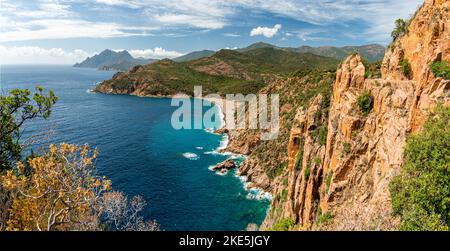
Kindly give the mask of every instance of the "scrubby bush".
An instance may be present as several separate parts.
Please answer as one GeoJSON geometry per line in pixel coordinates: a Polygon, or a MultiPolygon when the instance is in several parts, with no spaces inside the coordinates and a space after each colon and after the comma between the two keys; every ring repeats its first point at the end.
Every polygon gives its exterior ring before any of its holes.
{"type": "Polygon", "coordinates": [[[351,151],[351,144],[347,142],[344,142],[343,145],[343,150],[342,150],[344,155],[346,155],[350,153],[351,151]]]}
{"type": "Polygon", "coordinates": [[[287,165],[287,164],[288,163],[284,162],[280,164],[274,168],[270,170],[269,170],[268,174],[271,179],[273,179],[277,177],[282,174],[285,169],[286,169],[287,165]]]}
{"type": "Polygon", "coordinates": [[[293,219],[289,218],[285,218],[280,220],[272,226],[271,230],[274,231],[288,231],[292,229],[295,225],[295,221],[293,219]]]}
{"type": "Polygon", "coordinates": [[[365,114],[366,114],[370,113],[373,107],[373,98],[370,92],[364,92],[364,93],[357,97],[357,103],[361,111],[365,114]]]}
{"type": "Polygon", "coordinates": [[[400,37],[406,33],[407,29],[407,23],[405,20],[401,19],[397,19],[395,22],[395,27],[391,34],[391,38],[392,37],[394,41],[398,39],[400,37]]]}
{"type": "Polygon", "coordinates": [[[312,137],[322,146],[326,145],[327,135],[328,131],[327,124],[325,124],[315,129],[312,133],[312,137]]]}
{"type": "Polygon", "coordinates": [[[436,77],[441,77],[447,80],[449,80],[450,78],[450,67],[448,62],[446,61],[435,61],[431,66],[431,70],[436,77]]]}
{"type": "Polygon", "coordinates": [[[311,169],[310,164],[311,166],[310,162],[308,162],[305,168],[304,172],[304,176],[305,180],[308,180],[310,175],[311,169]]]}
{"type": "Polygon", "coordinates": [[[392,205],[394,214],[401,216],[400,230],[450,230],[450,121],[450,107],[446,107],[439,105],[425,124],[422,133],[408,137],[404,155],[405,160],[405,164],[400,175],[394,178],[390,185],[390,191],[392,198],[392,205]]]}
{"type": "Polygon", "coordinates": [[[281,201],[283,202],[287,200],[288,195],[288,191],[286,188],[282,190],[281,197],[281,201]]]}
{"type": "Polygon", "coordinates": [[[403,73],[407,78],[411,78],[411,72],[412,74],[411,67],[408,60],[405,58],[403,58],[400,62],[400,67],[403,73]]]}
{"type": "Polygon", "coordinates": [[[22,126],[27,121],[39,118],[48,118],[51,113],[51,109],[58,99],[51,90],[46,96],[42,87],[38,86],[37,85],[34,93],[27,89],[24,90],[18,89],[11,90],[7,96],[0,95],[0,117],[1,121],[0,132],[0,171],[11,169],[17,161],[20,161],[22,157],[22,150],[24,147],[21,143],[21,137],[23,133],[22,126]]]}
{"type": "Polygon", "coordinates": [[[326,180],[326,190],[328,193],[329,188],[331,184],[333,174],[333,170],[330,170],[327,175],[326,180]]]}
{"type": "Polygon", "coordinates": [[[332,216],[331,212],[325,212],[327,213],[320,214],[316,222],[317,225],[320,225],[325,223],[333,219],[333,214],[332,216]]]}

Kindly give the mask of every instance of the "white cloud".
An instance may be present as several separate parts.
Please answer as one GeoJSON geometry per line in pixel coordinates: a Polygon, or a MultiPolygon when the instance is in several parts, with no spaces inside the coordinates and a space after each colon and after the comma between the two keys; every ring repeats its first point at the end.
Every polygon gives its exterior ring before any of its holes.
{"type": "Polygon", "coordinates": [[[226,23],[216,18],[209,16],[192,15],[182,14],[164,14],[162,15],[157,15],[153,16],[157,21],[163,24],[168,25],[173,25],[177,26],[182,25],[188,25],[199,28],[212,29],[220,29],[224,27],[226,23]]]}
{"type": "Polygon", "coordinates": [[[265,27],[261,27],[253,28],[250,33],[250,36],[253,36],[262,35],[268,38],[271,38],[278,33],[278,32],[281,28],[282,27],[281,24],[276,24],[273,28],[265,27]]]}
{"type": "Polygon", "coordinates": [[[134,57],[137,58],[139,57],[156,59],[171,58],[179,57],[185,54],[175,51],[169,51],[163,48],[159,47],[155,47],[154,49],[136,50],[131,50],[127,51],[134,57]]]}
{"type": "Polygon", "coordinates": [[[2,31],[2,35],[0,37],[0,42],[7,42],[33,40],[46,39],[84,38],[105,38],[118,37],[135,36],[147,34],[147,31],[157,29],[157,27],[129,27],[114,23],[90,22],[89,21],[65,19],[42,19],[23,22],[15,22],[15,29],[6,31],[2,31]]]}
{"type": "MultiPolygon", "coordinates": [[[[65,50],[61,48],[45,48],[34,46],[6,46],[0,45],[0,64],[72,64],[83,61],[83,60],[98,53],[89,53],[81,49],[69,50],[65,50]]],[[[133,49],[127,51],[134,57],[139,57],[157,59],[180,57],[185,54],[175,51],[171,51],[160,47],[156,47],[153,49],[147,49],[141,50],[133,49]]],[[[116,49],[113,51],[123,51],[123,49],[116,49]]]]}
{"type": "MultiPolygon", "coordinates": [[[[137,34],[147,34],[143,32],[125,32],[120,28],[128,26],[125,18],[109,19],[105,18],[100,21],[87,21],[88,15],[103,15],[105,11],[109,13],[105,17],[114,15],[116,8],[130,8],[129,12],[139,20],[145,26],[168,26],[172,28],[183,29],[190,27],[209,30],[218,29],[235,24],[237,16],[268,12],[278,17],[283,17],[310,23],[319,26],[337,25],[346,23],[358,27],[345,32],[366,40],[389,40],[389,34],[393,27],[395,19],[408,17],[423,0],[373,0],[369,1],[353,0],[231,0],[224,1],[202,0],[100,0],[93,1],[83,0],[35,0],[36,6],[25,8],[27,4],[20,0],[1,0],[0,12],[2,35],[4,31],[17,33],[7,35],[21,41],[19,34],[35,40],[46,36],[37,36],[35,31],[29,27],[25,29],[21,27],[33,20],[54,20],[56,26],[59,19],[70,20],[86,26],[77,28],[75,32],[70,32],[71,26],[62,33],[73,33],[69,36],[46,34],[58,37],[75,37],[75,33],[81,37],[86,37],[85,33],[90,34],[91,25],[101,32],[100,37],[116,37],[137,34]],[[78,8],[90,8],[85,12],[74,7],[76,3],[78,8]],[[109,25],[104,33],[100,28],[105,28],[105,24],[109,25]],[[34,35],[26,35],[27,31],[32,32],[34,35]],[[84,33],[83,28],[89,31],[84,33]]],[[[271,33],[263,32],[267,35],[271,33]]]]}
{"type": "Polygon", "coordinates": [[[9,47],[0,45],[0,64],[72,64],[76,62],[84,60],[86,57],[91,56],[91,54],[79,49],[68,51],[64,50],[60,48],[43,48],[35,46],[17,46],[9,47]]]}
{"type": "Polygon", "coordinates": [[[240,34],[232,33],[225,33],[224,36],[229,37],[240,37],[241,35],[240,34]]]}
{"type": "Polygon", "coordinates": [[[334,38],[326,37],[327,36],[323,36],[319,35],[322,34],[322,35],[327,33],[327,30],[319,29],[304,29],[302,30],[296,31],[294,32],[299,39],[303,41],[328,41],[335,40],[334,38]]]}

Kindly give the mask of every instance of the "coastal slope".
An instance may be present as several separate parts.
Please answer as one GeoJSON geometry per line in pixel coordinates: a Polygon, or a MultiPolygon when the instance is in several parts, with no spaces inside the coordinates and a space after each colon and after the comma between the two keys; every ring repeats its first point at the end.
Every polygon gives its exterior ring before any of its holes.
{"type": "Polygon", "coordinates": [[[187,62],[176,62],[166,59],[150,65],[134,67],[129,73],[120,73],[97,86],[96,92],[145,96],[166,96],[181,92],[192,95],[193,86],[202,85],[205,93],[259,93],[280,95],[280,134],[276,140],[260,141],[260,130],[220,130],[229,135],[229,144],[226,151],[249,155],[238,169],[238,174],[248,176],[249,187],[257,187],[273,194],[270,211],[260,229],[268,230],[306,230],[315,229],[338,230],[392,230],[398,227],[399,219],[393,215],[389,187],[390,182],[402,170],[404,163],[403,155],[407,136],[420,132],[432,109],[438,104],[450,105],[450,81],[435,75],[430,67],[433,62],[450,61],[450,2],[441,0],[426,0],[408,23],[406,32],[388,47],[381,64],[367,62],[359,53],[351,53],[339,66],[336,59],[308,53],[300,53],[260,43],[246,50],[221,50],[211,56],[187,62]],[[369,109],[362,110],[359,100],[370,100],[369,109]]]}
{"type": "Polygon", "coordinates": [[[377,79],[367,79],[366,68],[358,54],[351,55],[342,63],[337,72],[330,100],[330,107],[326,124],[327,138],[322,142],[313,136],[324,121],[322,117],[313,115],[319,111],[324,99],[320,96],[316,96],[310,105],[298,108],[290,135],[287,153],[289,161],[286,175],[288,179],[287,186],[279,185],[273,189],[275,194],[285,194],[284,198],[272,201],[271,210],[262,226],[266,230],[285,222],[290,222],[290,229],[377,230],[396,230],[400,220],[393,216],[389,186],[392,179],[398,175],[404,164],[403,154],[407,135],[419,133],[430,112],[437,104],[450,105],[449,93],[450,81],[434,75],[430,68],[433,61],[450,61],[450,1],[427,0],[409,22],[406,33],[391,44],[387,51],[381,66],[382,77],[377,79]],[[367,113],[358,108],[358,98],[364,95],[371,95],[373,99],[373,109],[367,113]],[[405,62],[409,62],[409,72],[405,70],[405,62]]]}

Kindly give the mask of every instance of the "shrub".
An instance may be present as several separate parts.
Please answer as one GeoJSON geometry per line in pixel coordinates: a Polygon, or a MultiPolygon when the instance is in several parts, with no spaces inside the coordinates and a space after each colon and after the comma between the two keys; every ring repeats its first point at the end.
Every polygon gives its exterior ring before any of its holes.
{"type": "Polygon", "coordinates": [[[362,62],[365,68],[365,72],[364,77],[373,79],[374,78],[380,78],[381,76],[381,61],[371,62],[370,62],[363,58],[362,62]]]}
{"type": "Polygon", "coordinates": [[[411,72],[412,74],[411,68],[409,62],[406,58],[403,58],[400,62],[400,67],[403,73],[407,78],[411,78],[411,72]]]}
{"type": "Polygon", "coordinates": [[[329,187],[330,187],[333,174],[333,170],[330,170],[327,175],[326,180],[326,190],[328,193],[329,187]]]}
{"type": "Polygon", "coordinates": [[[390,185],[390,191],[392,198],[392,205],[394,214],[401,216],[400,230],[450,230],[450,155],[450,107],[445,107],[439,105],[424,125],[424,129],[421,134],[408,137],[404,155],[405,163],[400,175],[394,178],[390,185]]]}
{"type": "Polygon", "coordinates": [[[321,160],[320,156],[316,156],[314,160],[316,166],[319,166],[321,164],[321,160]]]}
{"type": "Polygon", "coordinates": [[[400,37],[406,33],[407,29],[407,23],[405,20],[401,19],[397,19],[395,22],[395,27],[391,34],[391,36],[393,39],[393,41],[397,40],[400,37]]]}
{"type": "Polygon", "coordinates": [[[446,61],[435,61],[431,66],[431,70],[436,77],[441,77],[447,80],[449,80],[450,78],[450,67],[448,62],[446,61]]]}
{"type": "Polygon", "coordinates": [[[326,124],[315,129],[312,133],[312,137],[322,146],[326,145],[326,144],[328,129],[326,124]]]}
{"type": "Polygon", "coordinates": [[[282,174],[284,170],[285,170],[287,166],[286,162],[284,162],[280,164],[268,172],[269,177],[273,179],[277,177],[282,174]]]}
{"type": "Polygon", "coordinates": [[[357,102],[360,109],[364,114],[369,114],[373,107],[373,98],[370,92],[364,92],[364,93],[359,96],[358,95],[357,102]]]}
{"type": "Polygon", "coordinates": [[[343,145],[343,154],[347,155],[348,154],[351,152],[351,144],[347,142],[344,142],[343,145]]]}
{"type": "Polygon", "coordinates": [[[23,133],[21,126],[28,121],[39,118],[47,119],[51,113],[51,109],[58,99],[51,90],[46,96],[42,87],[36,86],[34,93],[27,89],[23,90],[19,89],[15,89],[10,91],[8,96],[0,95],[0,118],[1,122],[0,131],[0,171],[11,169],[14,165],[14,164],[22,159],[22,150],[24,147],[21,143],[22,141],[21,136],[23,133]]]}
{"type": "Polygon", "coordinates": [[[310,162],[308,162],[304,171],[304,176],[305,180],[309,180],[307,179],[309,178],[311,169],[310,168],[310,162]]]}
{"type": "Polygon", "coordinates": [[[319,226],[320,225],[329,221],[332,219],[333,219],[333,214],[332,216],[331,212],[328,212],[321,214],[318,218],[316,222],[319,226]]]}
{"type": "Polygon", "coordinates": [[[303,137],[300,142],[300,147],[297,153],[296,157],[295,168],[296,170],[300,170],[302,166],[303,158],[303,144],[304,142],[303,137]]]}
{"type": "Polygon", "coordinates": [[[283,189],[281,195],[281,200],[282,202],[286,201],[286,200],[288,196],[288,190],[287,189],[283,189]]]}
{"type": "Polygon", "coordinates": [[[295,222],[293,219],[289,218],[285,218],[280,220],[272,226],[271,230],[274,231],[288,231],[294,227],[295,226],[295,222]]]}

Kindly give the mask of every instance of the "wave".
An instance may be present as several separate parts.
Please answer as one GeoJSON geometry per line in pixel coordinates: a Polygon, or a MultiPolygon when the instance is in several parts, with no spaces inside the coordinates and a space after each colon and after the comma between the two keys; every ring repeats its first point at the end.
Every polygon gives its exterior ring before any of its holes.
{"type": "Polygon", "coordinates": [[[260,189],[256,188],[250,188],[246,197],[247,199],[252,200],[272,200],[272,195],[268,192],[266,192],[260,189]]]}
{"type": "Polygon", "coordinates": [[[256,187],[250,186],[254,184],[252,182],[248,182],[248,177],[244,175],[242,175],[242,176],[237,173],[234,175],[242,182],[244,190],[248,192],[247,193],[246,198],[250,200],[266,200],[271,201],[272,199],[272,194],[261,189],[256,187]]]}
{"type": "Polygon", "coordinates": [[[229,141],[229,136],[226,134],[225,133],[222,137],[222,141],[221,139],[220,144],[218,148],[216,149],[219,150],[223,150],[227,148],[229,141]]]}
{"type": "Polygon", "coordinates": [[[203,147],[195,147],[195,149],[199,150],[203,150],[203,147]]]}
{"type": "Polygon", "coordinates": [[[199,156],[197,154],[189,152],[184,153],[181,155],[184,155],[182,156],[190,160],[195,160],[199,159],[199,156]]]}
{"type": "Polygon", "coordinates": [[[214,132],[214,128],[205,128],[204,130],[205,132],[215,134],[214,132]]]}
{"type": "Polygon", "coordinates": [[[222,176],[224,176],[228,174],[228,170],[214,170],[215,166],[216,165],[211,165],[213,166],[209,166],[208,169],[211,171],[215,172],[215,174],[222,176]]]}

